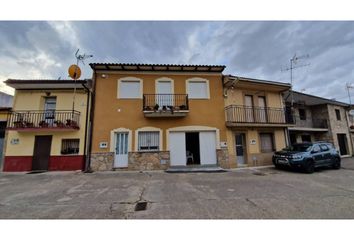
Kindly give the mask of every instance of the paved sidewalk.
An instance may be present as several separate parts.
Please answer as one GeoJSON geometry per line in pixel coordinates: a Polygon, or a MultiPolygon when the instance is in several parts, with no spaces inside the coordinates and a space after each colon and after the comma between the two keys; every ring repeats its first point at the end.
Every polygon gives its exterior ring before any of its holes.
{"type": "Polygon", "coordinates": [[[354,170],[354,158],[343,158],[342,161],[342,167],[343,169],[354,170]]]}
{"type": "Polygon", "coordinates": [[[9,173],[0,173],[0,218],[4,219],[43,218],[55,219],[59,218],[82,219],[102,218],[163,219],[207,219],[216,218],[231,219],[316,218],[354,218],[354,158],[347,158],[343,160],[343,169],[338,170],[324,169],[315,172],[314,174],[277,170],[272,167],[260,169],[245,169],[220,173],[176,173],[154,172],[139,173],[135,172],[97,172],[90,174],[86,174],[74,172],[52,172],[37,174],[9,173]],[[147,202],[147,210],[135,211],[136,202],[147,202]]]}

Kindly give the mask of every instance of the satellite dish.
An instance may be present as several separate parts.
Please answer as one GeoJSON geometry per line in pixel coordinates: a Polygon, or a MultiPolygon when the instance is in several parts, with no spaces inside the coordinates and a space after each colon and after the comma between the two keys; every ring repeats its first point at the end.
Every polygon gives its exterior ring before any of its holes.
{"type": "Polygon", "coordinates": [[[81,74],[81,70],[78,65],[74,64],[70,66],[68,70],[69,76],[73,79],[75,80],[80,78],[81,74]]]}

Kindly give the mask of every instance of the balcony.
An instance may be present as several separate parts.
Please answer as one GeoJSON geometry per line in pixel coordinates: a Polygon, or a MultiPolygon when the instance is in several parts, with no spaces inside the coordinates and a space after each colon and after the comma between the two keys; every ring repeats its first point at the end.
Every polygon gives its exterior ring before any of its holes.
{"type": "Polygon", "coordinates": [[[7,130],[28,131],[53,131],[51,130],[68,131],[79,130],[80,128],[79,124],[80,118],[80,112],[71,110],[41,111],[36,111],[27,110],[25,111],[13,111],[8,114],[7,125],[7,130]]]}
{"type": "Polygon", "coordinates": [[[255,126],[253,127],[262,126],[260,127],[288,126],[294,124],[293,118],[290,113],[285,113],[284,109],[280,108],[273,108],[265,107],[267,108],[255,107],[250,107],[242,105],[230,105],[225,108],[226,116],[226,126],[230,127],[243,126],[255,126]]]}
{"type": "Polygon", "coordinates": [[[300,116],[294,116],[294,120],[295,126],[294,126],[288,129],[294,131],[311,131],[324,132],[328,131],[328,121],[325,119],[314,118],[300,119],[300,116]]]}
{"type": "Polygon", "coordinates": [[[189,111],[188,94],[143,94],[143,112],[145,117],[183,117],[187,115],[189,111]]]}

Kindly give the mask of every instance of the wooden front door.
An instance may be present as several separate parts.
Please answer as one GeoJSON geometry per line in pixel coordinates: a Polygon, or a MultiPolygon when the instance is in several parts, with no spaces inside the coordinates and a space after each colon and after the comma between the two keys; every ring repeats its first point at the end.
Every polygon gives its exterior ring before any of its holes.
{"type": "Polygon", "coordinates": [[[346,155],[348,154],[347,147],[347,141],[346,134],[337,134],[338,143],[340,152],[340,155],[346,155]]]}
{"type": "Polygon", "coordinates": [[[49,161],[51,149],[52,138],[51,134],[47,136],[35,136],[35,140],[33,157],[32,164],[32,170],[48,170],[49,161]]]}

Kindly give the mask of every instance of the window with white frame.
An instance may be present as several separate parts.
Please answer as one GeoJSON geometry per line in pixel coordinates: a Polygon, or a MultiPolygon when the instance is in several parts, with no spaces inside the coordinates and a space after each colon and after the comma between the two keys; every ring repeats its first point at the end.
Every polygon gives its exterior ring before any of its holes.
{"type": "Polygon", "coordinates": [[[141,93],[141,81],[137,80],[123,80],[119,81],[118,91],[118,96],[119,98],[128,99],[132,99],[141,98],[142,94],[141,93]]]}
{"type": "Polygon", "coordinates": [[[157,131],[144,131],[138,133],[138,151],[158,151],[159,149],[159,145],[160,141],[159,137],[160,133],[157,131]]]}
{"type": "Polygon", "coordinates": [[[209,93],[208,84],[207,80],[203,81],[195,81],[192,80],[188,81],[188,96],[189,98],[200,99],[205,99],[209,98],[209,93]]]}

